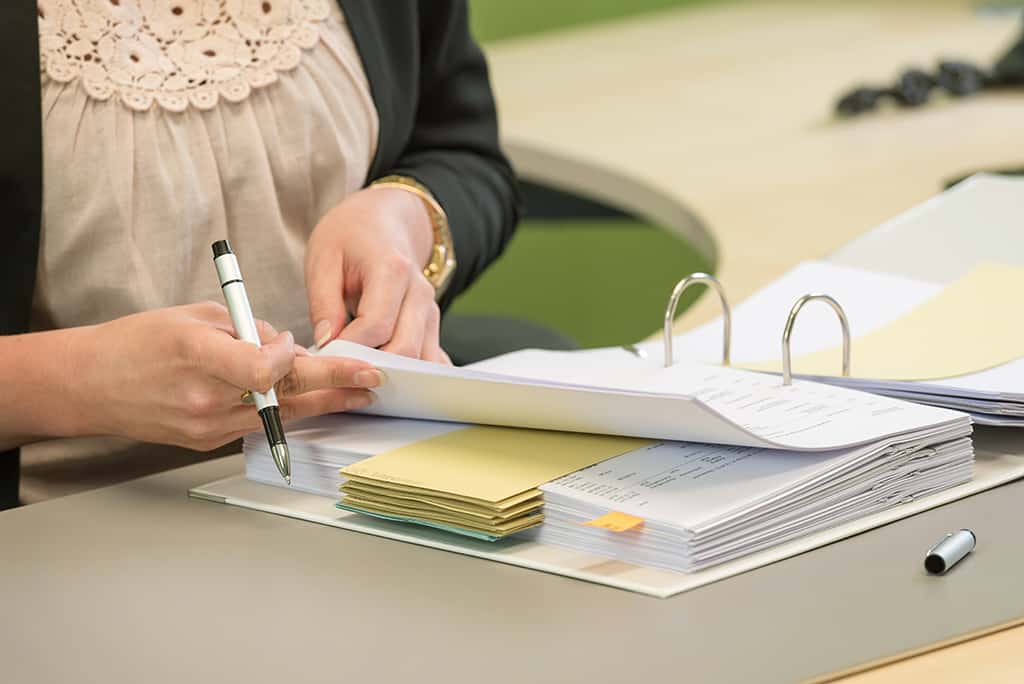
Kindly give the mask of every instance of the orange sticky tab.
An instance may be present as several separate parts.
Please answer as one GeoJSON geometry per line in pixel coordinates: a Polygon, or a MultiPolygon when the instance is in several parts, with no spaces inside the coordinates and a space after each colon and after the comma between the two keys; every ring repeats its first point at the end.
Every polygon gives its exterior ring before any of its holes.
{"type": "Polygon", "coordinates": [[[613,511],[595,519],[581,524],[588,526],[598,527],[616,532],[624,532],[638,527],[644,524],[644,519],[617,511],[613,511]]]}

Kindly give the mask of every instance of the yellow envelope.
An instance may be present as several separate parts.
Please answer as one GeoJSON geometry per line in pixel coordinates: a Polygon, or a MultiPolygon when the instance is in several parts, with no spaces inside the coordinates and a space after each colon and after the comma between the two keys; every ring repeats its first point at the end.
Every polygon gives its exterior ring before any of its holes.
{"type": "Polygon", "coordinates": [[[419,496],[442,502],[472,505],[490,510],[502,511],[537,497],[541,497],[541,491],[536,488],[520,492],[515,495],[499,501],[489,501],[482,499],[442,492],[434,490],[358,477],[350,476],[338,490],[342,491],[355,485],[374,489],[383,493],[392,492],[405,496],[419,496]]]}
{"type": "Polygon", "coordinates": [[[366,459],[341,471],[344,476],[407,486],[490,502],[501,501],[582,468],[653,443],[651,440],[583,434],[484,426],[473,426],[435,437],[366,459]]]}
{"type": "Polygon", "coordinates": [[[356,499],[375,502],[380,506],[402,506],[406,508],[419,510],[426,514],[437,512],[451,514],[492,521],[507,520],[539,508],[543,505],[541,493],[537,490],[534,498],[523,503],[504,510],[486,508],[474,505],[463,505],[454,500],[435,497],[409,496],[398,493],[393,490],[367,487],[350,487],[346,484],[340,489],[346,503],[356,499]]]}

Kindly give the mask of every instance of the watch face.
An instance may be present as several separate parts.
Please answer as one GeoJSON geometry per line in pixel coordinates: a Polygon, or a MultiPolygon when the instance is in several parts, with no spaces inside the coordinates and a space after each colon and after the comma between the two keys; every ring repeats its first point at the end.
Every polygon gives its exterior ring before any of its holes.
{"type": "Polygon", "coordinates": [[[448,255],[446,259],[442,262],[443,264],[439,271],[431,281],[435,289],[435,298],[438,299],[445,293],[455,271],[456,267],[456,261],[453,256],[448,255]]]}

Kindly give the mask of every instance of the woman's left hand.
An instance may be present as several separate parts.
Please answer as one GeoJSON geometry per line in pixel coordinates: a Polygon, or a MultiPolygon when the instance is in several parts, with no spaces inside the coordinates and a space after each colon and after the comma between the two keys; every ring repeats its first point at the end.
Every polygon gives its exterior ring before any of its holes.
{"type": "Polygon", "coordinates": [[[398,188],[370,186],[351,195],[322,218],[309,239],[305,262],[305,276],[315,340],[320,347],[337,337],[405,356],[443,363],[451,363],[439,343],[440,311],[434,299],[434,288],[422,273],[432,250],[433,236],[429,214],[421,199],[414,194],[398,188]],[[347,311],[355,312],[350,322],[347,311]]]}

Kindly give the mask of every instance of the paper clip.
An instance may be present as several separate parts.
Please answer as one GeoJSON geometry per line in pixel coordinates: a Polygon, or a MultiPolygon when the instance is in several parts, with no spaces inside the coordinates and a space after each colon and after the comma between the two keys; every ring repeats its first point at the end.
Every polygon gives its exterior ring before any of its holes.
{"type": "Polygon", "coordinates": [[[851,338],[848,320],[842,307],[835,299],[828,295],[820,293],[803,295],[793,306],[790,312],[783,332],[782,341],[783,367],[783,385],[787,386],[792,384],[791,359],[791,347],[790,340],[796,318],[803,306],[810,301],[819,300],[829,304],[838,316],[841,325],[843,341],[842,375],[847,378],[850,374],[850,356],[851,338]]]}
{"type": "Polygon", "coordinates": [[[680,281],[673,290],[664,316],[664,363],[665,367],[673,366],[673,340],[672,329],[676,310],[680,298],[684,291],[694,284],[702,284],[712,289],[718,294],[723,310],[723,345],[722,364],[726,366],[730,365],[731,327],[731,309],[728,303],[721,283],[710,274],[699,272],[690,275],[680,281]]]}

